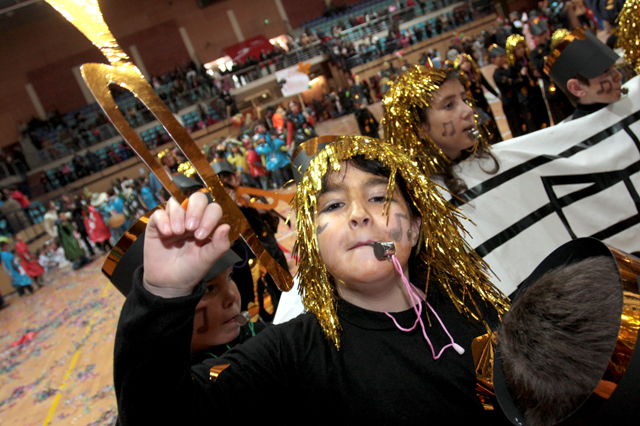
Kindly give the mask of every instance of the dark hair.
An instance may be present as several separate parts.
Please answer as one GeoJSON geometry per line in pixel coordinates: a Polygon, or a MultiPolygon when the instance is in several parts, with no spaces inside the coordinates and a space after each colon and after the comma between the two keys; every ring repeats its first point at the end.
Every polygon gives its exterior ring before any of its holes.
{"type": "Polygon", "coordinates": [[[596,387],[603,376],[613,351],[620,326],[622,307],[622,290],[618,271],[614,261],[604,256],[590,258],[548,272],[530,286],[513,304],[509,312],[504,316],[501,328],[498,332],[499,345],[505,377],[515,402],[527,425],[548,425],[555,424],[574,412],[589,396],[596,387]]]}
{"type": "MultiPolygon", "coordinates": [[[[360,170],[371,174],[389,179],[391,175],[391,171],[379,161],[374,159],[366,159],[364,155],[358,155],[351,157],[348,161],[342,162],[346,167],[350,164],[360,170]]],[[[395,178],[395,187],[399,189],[403,197],[409,208],[411,217],[410,218],[411,223],[417,217],[421,217],[420,213],[414,204],[409,194],[407,184],[401,175],[397,174],[395,178]]],[[[411,255],[409,259],[409,274],[412,282],[419,287],[424,282],[425,278],[422,270],[414,266],[417,253],[417,245],[412,248],[411,255]]],[[[322,188],[327,188],[327,181],[329,172],[322,177],[322,188]]]]}
{"type": "MultiPolygon", "coordinates": [[[[466,183],[455,174],[454,169],[459,162],[469,157],[470,153],[468,149],[462,152],[461,156],[454,160],[449,164],[445,166],[443,170],[435,175],[441,177],[446,188],[455,195],[460,195],[468,189],[466,183]]],[[[493,167],[486,169],[481,166],[481,169],[488,174],[495,174],[499,169],[499,164],[495,156],[489,151],[485,147],[482,143],[479,142],[475,155],[478,159],[490,158],[493,163],[493,167]]],[[[448,81],[456,79],[464,88],[465,86],[457,69],[446,70],[446,76],[443,84],[448,81]]],[[[418,111],[420,116],[424,122],[428,122],[428,107],[418,111]]]]}

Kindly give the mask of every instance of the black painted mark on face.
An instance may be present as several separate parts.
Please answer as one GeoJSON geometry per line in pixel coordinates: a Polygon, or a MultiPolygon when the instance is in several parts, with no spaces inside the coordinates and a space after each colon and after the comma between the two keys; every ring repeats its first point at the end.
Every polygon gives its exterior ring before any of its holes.
{"type": "Polygon", "coordinates": [[[327,227],[329,223],[328,222],[323,225],[318,225],[316,228],[316,235],[320,235],[327,227]]]}
{"type": "Polygon", "coordinates": [[[397,242],[401,241],[403,234],[403,229],[401,219],[403,218],[408,220],[408,219],[407,215],[400,213],[396,213],[395,215],[396,219],[397,227],[390,230],[390,236],[393,241],[397,242]]]}
{"type": "Polygon", "coordinates": [[[613,88],[611,81],[607,80],[600,82],[600,85],[601,89],[596,93],[599,95],[603,94],[604,93],[608,94],[612,92],[613,88]]]}
{"type": "Polygon", "coordinates": [[[198,334],[202,334],[207,332],[209,329],[207,312],[207,308],[206,307],[202,307],[195,310],[196,317],[200,311],[201,313],[202,311],[203,325],[197,328],[196,331],[198,334]]]}
{"type": "Polygon", "coordinates": [[[452,120],[443,124],[443,132],[441,136],[452,136],[456,134],[456,132],[453,121],[452,120]],[[450,133],[447,134],[447,127],[450,126],[451,128],[450,133]]]}

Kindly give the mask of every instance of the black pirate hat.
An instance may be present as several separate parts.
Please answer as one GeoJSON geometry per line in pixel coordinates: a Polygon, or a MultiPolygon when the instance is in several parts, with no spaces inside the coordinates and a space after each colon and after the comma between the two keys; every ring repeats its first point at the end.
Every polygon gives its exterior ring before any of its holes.
{"type": "Polygon", "coordinates": [[[585,31],[581,28],[577,28],[562,39],[550,54],[544,67],[545,73],[560,87],[565,88],[568,80],[576,77],[578,74],[587,79],[595,78],[605,72],[618,60],[619,56],[610,48],[603,43],[590,31],[585,31]]]}
{"type": "Polygon", "coordinates": [[[530,24],[530,31],[531,35],[535,36],[540,35],[548,31],[549,29],[547,23],[545,19],[540,17],[537,17],[531,21],[530,24]]]}

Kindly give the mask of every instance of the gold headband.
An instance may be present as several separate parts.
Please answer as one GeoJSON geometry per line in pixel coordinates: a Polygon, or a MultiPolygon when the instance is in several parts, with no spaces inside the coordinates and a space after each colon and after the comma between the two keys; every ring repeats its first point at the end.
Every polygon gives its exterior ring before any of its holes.
{"type": "MultiPolygon", "coordinates": [[[[298,271],[301,292],[305,308],[316,316],[326,337],[340,347],[340,333],[341,327],[337,314],[337,297],[334,282],[321,257],[316,235],[315,220],[317,205],[317,193],[322,189],[324,176],[332,172],[339,171],[344,161],[358,155],[381,162],[390,172],[387,200],[391,199],[394,189],[396,176],[401,176],[406,184],[411,203],[418,211],[422,220],[416,251],[416,261],[427,277],[425,292],[430,284],[438,286],[448,295],[459,311],[464,313],[468,318],[480,321],[489,329],[478,305],[482,303],[490,305],[501,315],[509,308],[507,298],[490,283],[487,274],[488,266],[468,245],[460,234],[465,232],[460,222],[464,217],[441,196],[437,185],[425,176],[422,167],[401,148],[376,139],[359,136],[342,136],[315,153],[302,177],[292,206],[297,213],[297,239],[293,250],[300,260],[298,271]]],[[[317,149],[319,143],[313,139],[303,144],[317,149]]],[[[314,154],[307,149],[308,156],[314,154]]]]}

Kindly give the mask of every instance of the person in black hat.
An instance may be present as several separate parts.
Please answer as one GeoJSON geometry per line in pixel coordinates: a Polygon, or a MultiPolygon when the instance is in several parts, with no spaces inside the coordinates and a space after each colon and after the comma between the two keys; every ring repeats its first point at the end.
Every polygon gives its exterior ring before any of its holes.
{"type": "Polygon", "coordinates": [[[580,238],[561,246],[543,261],[512,296],[513,303],[498,332],[498,341],[493,374],[495,390],[501,408],[514,424],[533,426],[554,425],[558,423],[594,425],[611,424],[632,424],[640,413],[638,394],[640,383],[636,378],[639,360],[630,339],[635,342],[638,332],[637,325],[630,325],[626,319],[637,303],[638,293],[637,277],[640,260],[610,247],[593,238],[580,238]]]}
{"type": "MultiPolygon", "coordinates": [[[[230,248],[210,269],[205,276],[206,291],[196,306],[191,343],[192,363],[196,364],[207,358],[216,358],[230,348],[247,340],[265,328],[265,324],[261,322],[252,323],[248,318],[248,314],[242,309],[240,295],[237,284],[244,285],[243,280],[248,280],[247,285],[253,286],[251,275],[239,276],[235,273],[241,266],[242,258],[230,248]]],[[[142,266],[144,255],[144,241],[146,229],[144,222],[138,222],[144,226],[142,232],[125,251],[110,274],[103,270],[113,284],[126,298],[132,293],[135,270],[142,266]]],[[[129,316],[136,315],[137,308],[122,315],[129,316]]],[[[132,229],[135,233],[135,224],[132,229]]]]}
{"type": "Polygon", "coordinates": [[[574,110],[573,106],[562,90],[558,90],[544,71],[544,66],[550,53],[551,34],[546,20],[541,17],[536,17],[530,24],[530,30],[532,37],[537,44],[530,55],[532,65],[537,70],[544,85],[544,93],[554,124],[558,124],[572,114],[574,110]]]}
{"type": "Polygon", "coordinates": [[[513,138],[523,135],[525,126],[516,88],[516,78],[513,77],[507,61],[507,53],[505,49],[495,44],[489,47],[488,54],[489,59],[496,67],[493,77],[494,81],[500,92],[503,109],[513,138]]]}
{"type": "Polygon", "coordinates": [[[565,37],[554,47],[545,64],[544,70],[558,87],[563,90],[571,102],[575,104],[576,108],[571,118],[575,119],[585,116],[601,109],[609,104],[618,101],[623,94],[622,81],[622,75],[614,66],[619,57],[616,53],[599,40],[592,32],[578,28],[565,37]]]}

